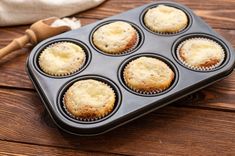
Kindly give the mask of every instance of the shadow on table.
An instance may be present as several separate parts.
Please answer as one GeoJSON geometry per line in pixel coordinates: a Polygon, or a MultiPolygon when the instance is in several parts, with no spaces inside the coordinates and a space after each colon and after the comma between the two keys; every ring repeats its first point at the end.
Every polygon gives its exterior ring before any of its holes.
{"type": "Polygon", "coordinates": [[[151,142],[158,142],[158,144],[162,144],[165,140],[169,140],[169,136],[173,136],[175,129],[179,128],[180,119],[181,120],[192,114],[193,112],[189,110],[178,113],[185,108],[171,106],[167,106],[138,119],[104,134],[96,136],[88,137],[80,136],[76,136],[60,131],[61,135],[66,142],[72,147],[77,149],[97,151],[118,151],[122,150],[122,151],[134,149],[140,149],[146,147],[151,146],[151,142]]]}

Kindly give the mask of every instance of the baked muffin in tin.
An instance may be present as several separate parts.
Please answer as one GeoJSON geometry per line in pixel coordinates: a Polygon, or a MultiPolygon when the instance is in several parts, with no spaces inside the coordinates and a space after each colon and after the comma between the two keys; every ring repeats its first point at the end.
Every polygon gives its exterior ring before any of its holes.
{"type": "Polygon", "coordinates": [[[123,75],[126,85],[133,90],[139,93],[149,94],[153,94],[161,92],[169,88],[172,83],[174,79],[175,75],[171,68],[165,63],[157,58],[149,57],[142,56],[128,63],[124,69],[123,75]]]}
{"type": "Polygon", "coordinates": [[[99,119],[111,113],[114,108],[116,99],[115,91],[114,93],[113,89],[109,85],[97,80],[91,79],[87,79],[83,80],[79,80],[69,87],[67,91],[65,92],[63,100],[65,110],[70,116],[83,121],[91,121],[99,119]]]}
{"type": "Polygon", "coordinates": [[[83,49],[78,45],[74,43],[70,42],[58,42],[51,45],[50,45],[43,50],[39,56],[38,61],[39,65],[43,72],[52,76],[62,76],[69,75],[79,70],[84,64],[86,59],[86,55],[83,49]]]}
{"type": "Polygon", "coordinates": [[[126,22],[122,21],[115,21],[117,22],[112,22],[108,24],[106,24],[98,28],[94,33],[92,37],[94,45],[100,50],[104,52],[104,53],[116,55],[128,52],[134,48],[135,48],[138,43],[139,39],[139,36],[137,30],[130,24],[126,22]]]}
{"type": "Polygon", "coordinates": [[[163,5],[159,5],[155,7],[150,9],[145,13],[144,18],[144,23],[151,31],[162,34],[171,34],[179,32],[188,26],[188,18],[184,11],[181,10],[174,7],[163,5]]]}
{"type": "Polygon", "coordinates": [[[225,55],[223,48],[216,42],[210,39],[206,38],[193,38],[186,40],[179,45],[177,49],[177,54],[180,61],[186,66],[193,69],[198,70],[210,70],[214,68],[219,66],[223,62],[225,55]]]}

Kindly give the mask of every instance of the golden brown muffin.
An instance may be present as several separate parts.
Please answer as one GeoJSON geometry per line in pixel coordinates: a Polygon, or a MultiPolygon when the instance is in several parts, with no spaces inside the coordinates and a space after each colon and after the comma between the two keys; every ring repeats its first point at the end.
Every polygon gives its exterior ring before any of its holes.
{"type": "Polygon", "coordinates": [[[188,20],[187,16],[183,11],[173,7],[162,5],[158,5],[157,7],[149,9],[146,13],[144,17],[144,22],[147,27],[151,30],[155,32],[162,33],[175,33],[180,31],[184,29],[188,24],[188,20]]]}
{"type": "Polygon", "coordinates": [[[85,61],[86,57],[85,53],[81,47],[73,43],[69,42],[59,42],[49,46],[43,50],[39,57],[39,65],[42,70],[46,73],[53,76],[61,76],[68,75],[77,71],[83,66],[85,61]]]}
{"type": "Polygon", "coordinates": [[[134,48],[137,42],[138,38],[138,34],[136,30],[128,23],[127,22],[117,21],[118,22],[113,22],[109,24],[102,26],[95,31],[93,37],[93,41],[96,47],[106,53],[111,54],[119,54],[124,53],[133,48],[134,48]]]}
{"type": "Polygon", "coordinates": [[[222,47],[217,43],[212,40],[204,38],[193,38],[183,42],[178,48],[178,56],[181,61],[187,66],[191,68],[200,70],[211,69],[220,65],[224,59],[224,51],[222,47]]]}
{"type": "Polygon", "coordinates": [[[88,80],[80,80],[74,83],[66,92],[64,96],[64,106],[68,113],[72,116],[78,119],[83,120],[93,120],[101,118],[107,115],[113,110],[115,103],[115,94],[111,87],[104,83],[96,80],[90,79],[86,79],[88,80]]]}
{"type": "Polygon", "coordinates": [[[157,93],[162,91],[168,88],[171,84],[174,79],[174,72],[169,68],[167,64],[160,60],[155,58],[149,57],[140,57],[132,61],[125,67],[124,72],[123,74],[126,85],[133,90],[142,93],[157,93]]]}

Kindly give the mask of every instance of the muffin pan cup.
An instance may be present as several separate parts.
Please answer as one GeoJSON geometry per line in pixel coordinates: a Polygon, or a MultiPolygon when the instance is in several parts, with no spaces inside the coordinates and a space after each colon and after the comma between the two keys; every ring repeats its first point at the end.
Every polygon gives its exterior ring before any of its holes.
{"type": "Polygon", "coordinates": [[[111,116],[117,109],[119,107],[121,98],[120,97],[120,92],[118,88],[112,81],[99,76],[94,76],[88,75],[90,76],[85,76],[81,77],[69,82],[69,83],[65,85],[62,91],[60,92],[58,100],[59,105],[58,105],[61,112],[62,113],[66,113],[63,115],[67,115],[71,116],[67,118],[73,117],[72,118],[72,120],[81,122],[85,123],[89,122],[87,123],[95,122],[99,122],[100,120],[104,120],[104,118],[108,118],[108,116],[111,116]],[[85,80],[87,79],[91,79],[96,80],[100,82],[101,82],[111,88],[115,95],[115,102],[113,110],[111,112],[107,112],[103,117],[92,118],[86,119],[88,118],[80,118],[75,116],[69,112],[64,104],[65,103],[64,98],[65,94],[72,85],[76,82],[81,80],[85,80]]]}
{"type": "Polygon", "coordinates": [[[122,20],[118,19],[120,20],[109,20],[105,22],[103,22],[98,25],[91,31],[90,36],[90,41],[91,41],[90,43],[96,51],[97,51],[105,55],[112,56],[121,56],[129,54],[136,51],[143,43],[143,39],[139,39],[144,37],[143,34],[142,30],[138,26],[133,23],[129,22],[131,21],[122,20]],[[125,22],[131,25],[136,31],[137,35],[137,39],[134,45],[130,48],[126,50],[119,53],[111,53],[105,52],[101,50],[97,47],[96,46],[92,41],[93,39],[93,35],[97,29],[98,29],[103,26],[107,24],[109,24],[113,22],[116,22],[119,21],[125,22]]]}
{"type": "MultiPolygon", "coordinates": [[[[83,53],[85,53],[84,60],[80,66],[81,67],[76,68],[78,69],[74,68],[73,70],[66,72],[65,72],[61,74],[54,73],[50,72],[50,75],[49,72],[47,72],[43,71],[44,72],[48,74],[48,75],[55,76],[55,77],[66,76],[70,75],[76,72],[81,70],[85,64],[87,59],[86,56],[86,52],[83,53]]],[[[43,52],[44,50],[39,54],[38,58],[38,62],[37,62],[39,66],[40,66],[40,62],[39,60],[40,56],[43,52]]],[[[64,44],[67,43],[73,43],[74,45],[74,42],[55,42],[58,43],[64,44]]],[[[81,48],[86,51],[87,51],[83,46],[82,47],[80,43],[81,48]]],[[[47,47],[50,48],[50,46],[53,46],[53,44],[51,44],[47,47]]],[[[41,66],[40,68],[42,69],[40,70],[44,70],[43,69],[41,66]]],[[[76,42],[75,44],[77,44],[76,42]]]]}
{"type": "Polygon", "coordinates": [[[162,57],[164,56],[157,55],[153,53],[141,53],[143,54],[138,54],[131,57],[125,60],[122,64],[119,69],[119,80],[121,80],[122,85],[128,90],[134,94],[145,96],[155,96],[161,94],[163,94],[168,91],[173,87],[174,87],[178,79],[178,73],[176,68],[172,62],[166,58],[162,57]],[[127,82],[124,77],[123,75],[126,68],[128,64],[137,59],[141,57],[145,57],[154,58],[164,62],[174,73],[174,78],[171,83],[170,86],[161,90],[161,89],[150,91],[142,91],[134,89],[135,88],[128,87],[127,82]]]}
{"type": "Polygon", "coordinates": [[[172,2],[164,2],[154,2],[109,18],[90,24],[79,29],[75,30],[44,40],[35,47],[28,58],[27,67],[28,74],[34,85],[41,99],[55,123],[63,130],[70,133],[80,135],[94,135],[101,134],[135,119],[199,90],[227,76],[233,71],[235,64],[235,59],[234,52],[230,44],[222,37],[215,32],[188,8],[180,4],[172,2]],[[103,118],[93,121],[79,121],[69,116],[63,108],[62,98],[68,86],[77,80],[82,79],[87,79],[89,78],[100,80],[110,85],[114,90],[116,94],[116,105],[113,111],[108,115],[103,118]],[[171,86],[162,92],[150,95],[140,94],[133,91],[126,86],[123,80],[122,73],[123,67],[133,58],[141,56],[154,56],[161,59],[171,67],[175,74],[175,79],[171,86]],[[125,54],[112,56],[101,53],[93,46],[91,36],[94,29],[105,22],[122,20],[132,23],[141,30],[138,48],[131,52],[125,54]],[[80,71],[67,76],[57,77],[46,74],[38,67],[38,57],[41,51],[49,45],[61,41],[66,41],[81,44],[86,52],[87,59],[85,64],[80,71]],[[221,45],[225,52],[225,58],[221,65],[209,71],[198,71],[188,68],[177,59],[176,52],[178,45],[185,40],[194,37],[200,37],[212,39],[221,45]],[[181,9],[186,12],[189,17],[189,25],[181,32],[174,34],[167,35],[153,33],[146,29],[143,22],[143,15],[147,9],[160,4],[167,5],[181,9]]]}
{"type": "Polygon", "coordinates": [[[188,27],[189,29],[192,23],[192,18],[190,14],[187,10],[186,8],[179,6],[181,5],[176,5],[173,3],[169,3],[159,2],[160,3],[156,3],[156,5],[151,5],[142,11],[141,15],[141,19],[142,19],[141,22],[141,23],[143,27],[144,28],[151,33],[158,35],[162,35],[164,36],[169,35],[167,36],[174,35],[181,33],[184,33],[182,32],[187,31],[188,27]],[[172,7],[173,7],[182,11],[186,14],[188,21],[188,25],[187,25],[183,28],[177,31],[173,32],[166,32],[154,31],[149,28],[149,27],[144,24],[144,19],[144,17],[148,10],[154,8],[160,4],[165,4],[167,3],[167,6],[172,7]]]}

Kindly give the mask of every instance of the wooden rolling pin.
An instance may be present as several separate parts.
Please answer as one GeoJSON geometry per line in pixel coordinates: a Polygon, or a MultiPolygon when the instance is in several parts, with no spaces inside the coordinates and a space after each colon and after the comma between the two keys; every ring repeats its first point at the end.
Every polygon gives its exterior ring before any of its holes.
{"type": "Polygon", "coordinates": [[[48,38],[64,32],[71,30],[72,29],[68,26],[61,26],[55,27],[51,26],[52,23],[59,18],[55,17],[51,17],[43,20],[41,20],[31,25],[31,27],[25,31],[25,35],[16,39],[15,39],[5,47],[1,49],[0,50],[0,59],[14,51],[23,48],[26,44],[30,43],[33,45],[35,45],[41,41],[48,38]]]}

